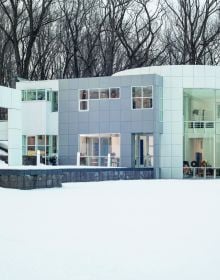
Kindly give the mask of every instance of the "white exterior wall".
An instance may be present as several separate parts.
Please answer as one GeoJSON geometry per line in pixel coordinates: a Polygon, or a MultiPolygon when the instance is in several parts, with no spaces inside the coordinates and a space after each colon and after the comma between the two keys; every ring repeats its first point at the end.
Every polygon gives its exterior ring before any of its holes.
{"type": "Polygon", "coordinates": [[[7,135],[8,145],[8,161],[9,165],[14,165],[14,166],[23,164],[22,163],[22,134],[21,111],[21,95],[20,91],[13,89],[4,87],[0,87],[0,106],[6,108],[8,108],[8,120],[9,121],[4,124],[2,124],[1,128],[4,129],[3,126],[7,127],[7,134],[5,130],[3,132],[5,139],[7,135]]]}
{"type": "Polygon", "coordinates": [[[58,112],[51,112],[51,102],[42,100],[43,101],[23,101],[22,104],[22,131],[23,135],[31,136],[40,135],[58,135],[58,112]]]}
{"type": "MultiPolygon", "coordinates": [[[[22,134],[27,136],[44,135],[58,135],[58,112],[51,112],[51,102],[44,100],[38,100],[34,101],[22,101],[22,134]]],[[[55,91],[59,91],[58,80],[49,80],[47,81],[28,81],[18,82],[16,85],[17,89],[23,90],[34,89],[51,89],[55,91]]]]}
{"type": "Polygon", "coordinates": [[[161,160],[160,158],[161,174],[161,178],[182,178],[183,152],[183,88],[199,88],[220,89],[220,66],[190,65],[171,65],[169,66],[165,66],[145,67],[137,69],[126,70],[115,74],[115,76],[127,75],[156,74],[163,76],[164,80],[163,89],[163,134],[161,134],[161,160]]]}
{"type": "Polygon", "coordinates": [[[0,141],[8,141],[8,121],[3,121],[1,122],[0,123],[0,141]]]}

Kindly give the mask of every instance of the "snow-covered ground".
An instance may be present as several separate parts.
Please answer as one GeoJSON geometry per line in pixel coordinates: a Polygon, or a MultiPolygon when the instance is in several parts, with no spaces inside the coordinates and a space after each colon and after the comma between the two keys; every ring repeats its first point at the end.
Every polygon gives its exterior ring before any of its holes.
{"type": "Polygon", "coordinates": [[[126,181],[64,184],[62,189],[47,189],[27,191],[11,190],[0,188],[0,280],[151,280],[220,280],[220,274],[220,180],[198,181],[185,180],[177,181],[153,180],[155,181],[126,181]]]}

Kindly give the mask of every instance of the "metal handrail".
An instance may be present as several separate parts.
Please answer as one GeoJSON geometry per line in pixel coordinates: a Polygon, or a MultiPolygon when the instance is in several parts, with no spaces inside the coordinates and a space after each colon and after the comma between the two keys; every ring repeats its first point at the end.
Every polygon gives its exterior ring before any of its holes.
{"type": "MultiPolygon", "coordinates": [[[[108,164],[108,156],[94,156],[80,155],[80,165],[91,166],[107,166],[108,164]]],[[[110,166],[115,167],[119,167],[120,165],[120,158],[113,156],[111,156],[110,159],[110,166]]]]}
{"type": "Polygon", "coordinates": [[[219,177],[220,179],[220,167],[216,167],[203,166],[199,167],[183,167],[183,178],[191,178],[195,179],[202,178],[211,178],[215,179],[219,177]]]}
{"type": "Polygon", "coordinates": [[[144,166],[145,167],[153,167],[154,163],[153,165],[154,161],[154,157],[150,155],[148,156],[140,157],[136,157],[134,160],[134,166],[140,167],[144,166]],[[140,160],[142,160],[143,164],[140,163],[140,160]]]}

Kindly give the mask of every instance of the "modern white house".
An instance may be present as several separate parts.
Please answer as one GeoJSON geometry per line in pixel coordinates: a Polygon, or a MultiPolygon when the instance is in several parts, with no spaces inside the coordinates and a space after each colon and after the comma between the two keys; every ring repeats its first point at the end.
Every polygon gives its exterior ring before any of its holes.
{"type": "Polygon", "coordinates": [[[17,89],[22,91],[22,119],[23,155],[30,156],[35,155],[38,148],[48,164],[49,158],[54,155],[58,156],[59,164],[66,165],[76,165],[78,154],[80,165],[106,166],[110,154],[112,166],[131,167],[137,168],[142,167],[155,168],[155,178],[177,178],[203,176],[220,177],[220,66],[188,65],[147,67],[127,70],[117,73],[110,77],[101,77],[44,81],[21,82],[17,83],[17,89]]]}
{"type": "Polygon", "coordinates": [[[21,108],[20,90],[18,90],[0,86],[0,156],[7,156],[7,160],[9,165],[13,166],[22,165],[22,153],[21,148],[22,144],[21,140],[22,134],[21,108]]]}

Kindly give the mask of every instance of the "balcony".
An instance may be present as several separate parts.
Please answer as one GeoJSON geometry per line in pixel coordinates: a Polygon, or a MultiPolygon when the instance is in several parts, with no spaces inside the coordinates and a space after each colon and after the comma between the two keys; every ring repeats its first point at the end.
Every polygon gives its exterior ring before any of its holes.
{"type": "Polygon", "coordinates": [[[199,136],[200,135],[205,135],[203,134],[210,135],[208,134],[213,135],[215,128],[215,122],[209,121],[185,121],[184,124],[184,132],[188,134],[189,136],[189,138],[194,138],[199,136]]]}

